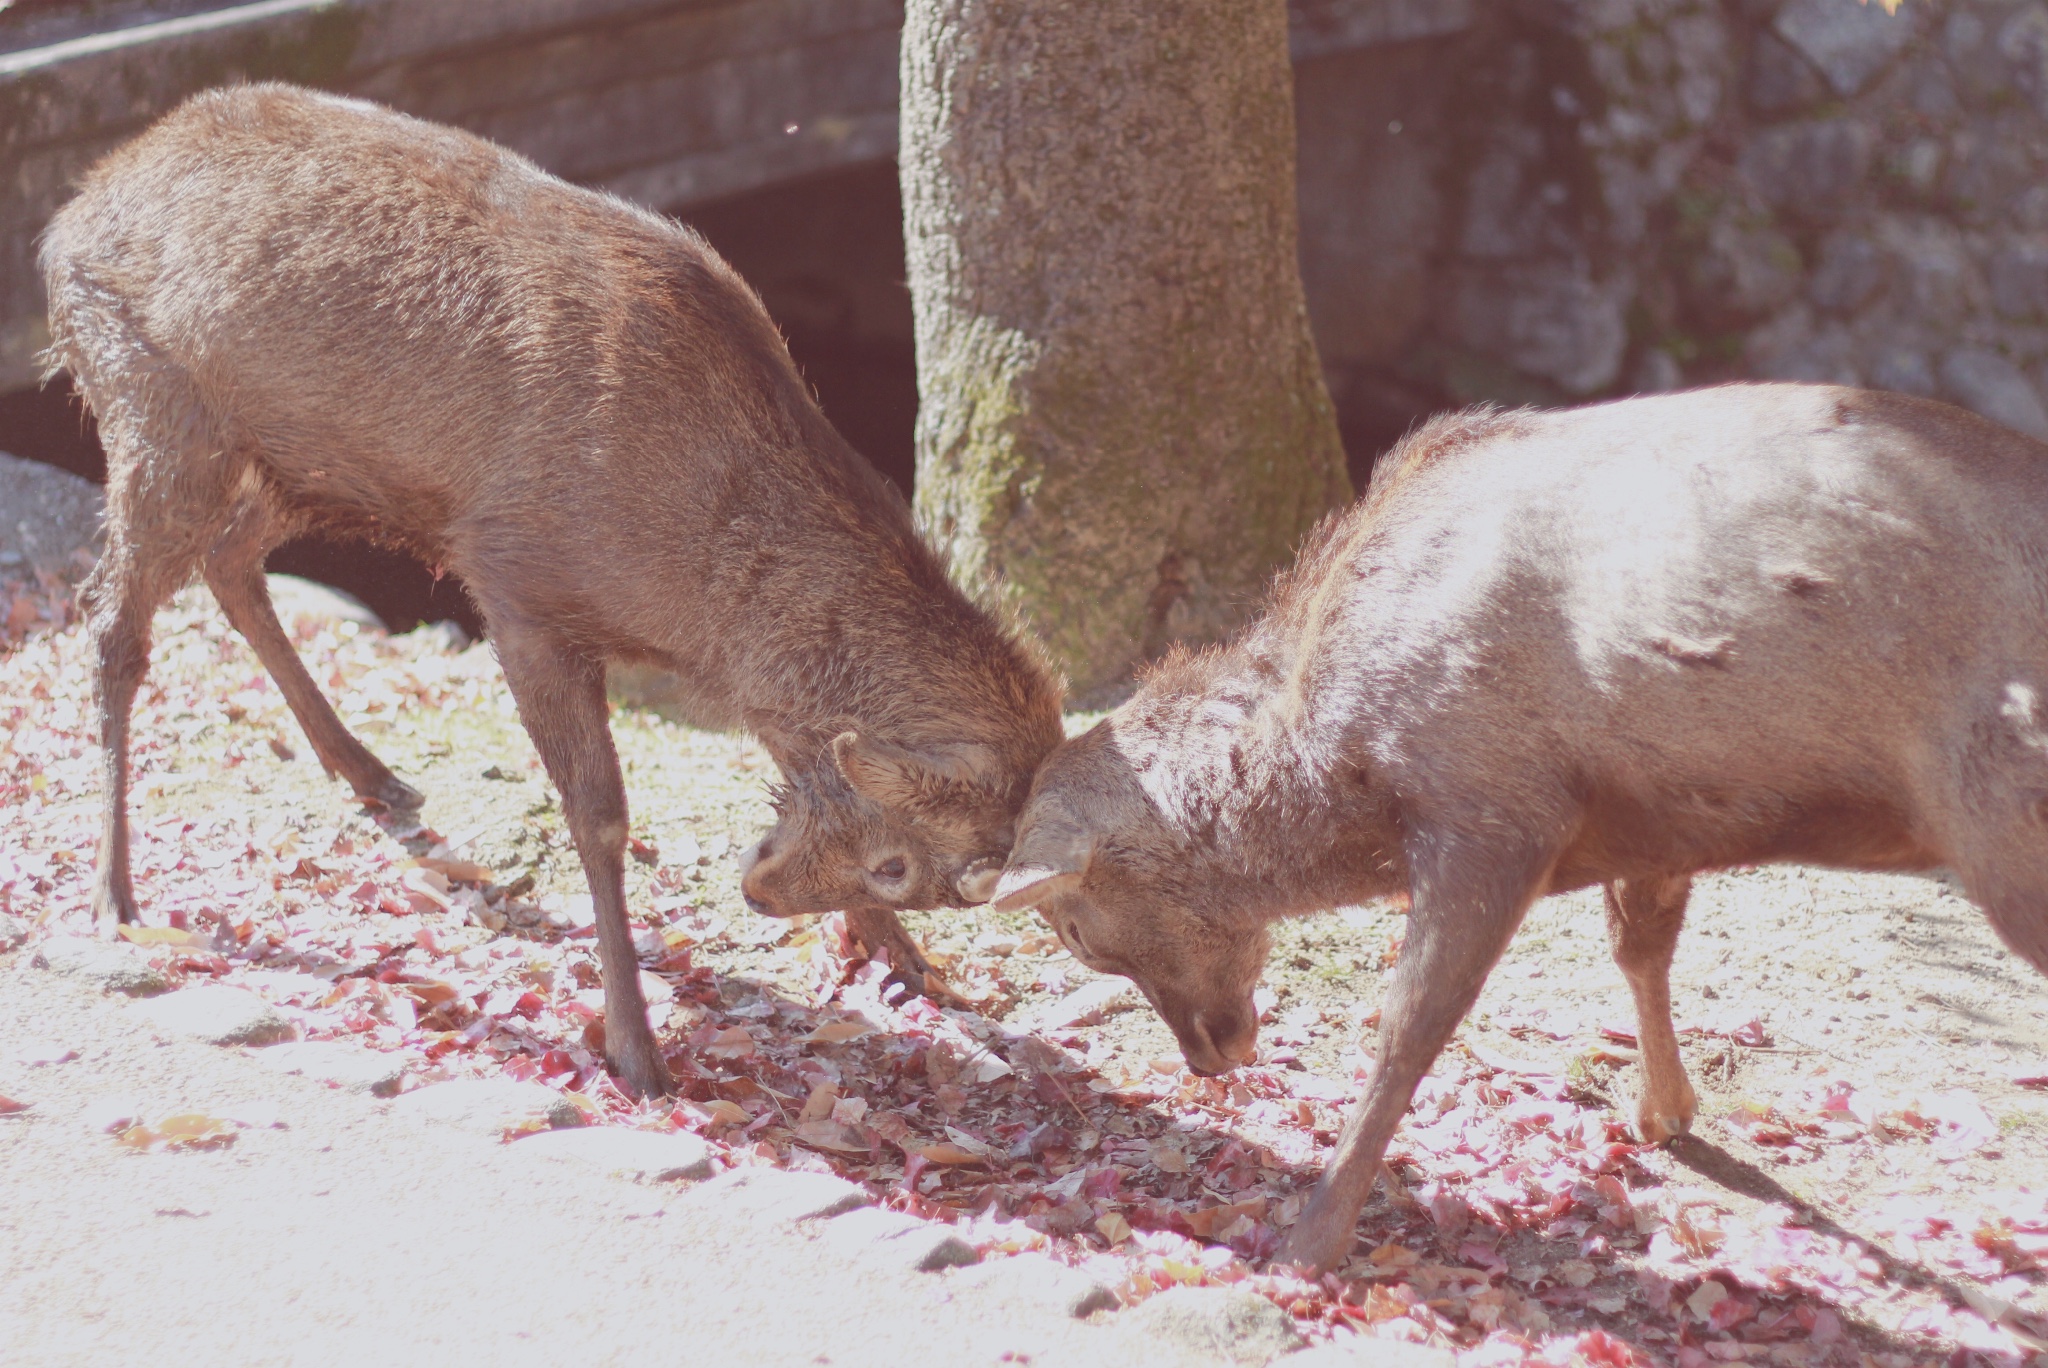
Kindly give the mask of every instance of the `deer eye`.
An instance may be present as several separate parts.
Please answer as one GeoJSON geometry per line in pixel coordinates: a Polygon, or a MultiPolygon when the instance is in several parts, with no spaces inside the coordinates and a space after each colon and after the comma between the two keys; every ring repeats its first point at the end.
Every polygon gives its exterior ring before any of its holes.
{"type": "Polygon", "coordinates": [[[893,857],[871,871],[879,878],[890,881],[900,880],[905,876],[907,868],[905,860],[900,857],[893,857]]]}

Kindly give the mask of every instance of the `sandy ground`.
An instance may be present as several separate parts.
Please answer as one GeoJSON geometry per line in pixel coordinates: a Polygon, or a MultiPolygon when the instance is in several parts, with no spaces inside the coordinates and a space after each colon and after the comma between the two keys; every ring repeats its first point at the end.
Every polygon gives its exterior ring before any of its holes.
{"type": "MultiPolygon", "coordinates": [[[[1292,1304],[1310,1334],[1338,1322],[1446,1344],[1502,1362],[1562,1335],[1615,1334],[1639,1363],[1822,1362],[1898,1368],[1975,1352],[1993,1364],[2036,1361],[2048,1343],[2048,1260],[2013,1245],[1999,1219],[2043,1211],[2048,1174],[2048,983],[2000,947],[1981,916],[1940,881],[1772,867],[1700,879],[1674,973],[1677,1018],[1702,1110],[1693,1138],[1667,1151],[1616,1145],[1635,1082],[1630,999],[1607,953],[1596,891],[1537,905],[1392,1149],[1396,1179],[1367,1209],[1342,1289],[1292,1304]],[[1809,1333],[1818,1310],[1842,1327],[1809,1333]]],[[[1246,1084],[1190,1080],[1163,1025],[1128,996],[1041,1035],[1055,1086],[1034,1090],[1013,1033],[1095,981],[1032,918],[971,909],[906,917],[975,1007],[938,1020],[874,1010],[887,1028],[838,1050],[787,1044],[853,1003],[825,926],[753,918],[739,903],[734,857],[767,823],[770,762],[753,743],[620,706],[613,719],[644,860],[628,866],[635,917],[689,949],[698,971],[664,1030],[673,1058],[698,1057],[717,1032],[750,1031],[761,1052],[692,1096],[741,1104],[746,1132],[706,1131],[769,1162],[832,1167],[919,1215],[1029,1223],[1071,1261],[1126,1259],[1132,1303],[1170,1281],[1241,1281],[1298,1208],[1365,1059],[1403,918],[1387,904],[1341,910],[1281,927],[1269,972],[1265,1058],[1246,1084]],[[817,1145],[782,1111],[816,1085],[825,1067],[868,1112],[853,1119],[860,1150],[817,1145]],[[918,1166],[911,1152],[955,1133],[1002,1150],[1050,1127],[1054,1139],[1004,1163],[918,1166]],[[989,1080],[940,1072],[941,1038],[993,1041],[1017,1067],[989,1080]],[[1196,1238],[1208,1260],[1145,1234],[1146,1224],[1196,1238]]],[[[232,916],[279,928],[278,965],[345,985],[383,974],[523,976],[561,1006],[596,980],[578,918],[582,879],[556,805],[487,652],[301,620],[300,645],[352,728],[429,798],[424,821],[493,876],[482,913],[372,916],[346,899],[364,859],[406,854],[322,774],[251,656],[196,590],[167,613],[138,716],[137,853],[151,920],[232,916]]],[[[449,1343],[508,1344],[506,1324],[548,1336],[533,1303],[542,1297],[586,1355],[621,1354],[692,1305],[733,1303],[732,1344],[750,1319],[719,1279],[778,1262],[717,1231],[654,1250],[683,1221],[610,1218],[607,1238],[577,1236],[532,1194],[463,1156],[384,1159],[368,1144],[352,1190],[391,1214],[338,1285],[396,1267],[407,1291],[330,1300],[319,1277],[255,1276],[293,1242],[281,1233],[180,1257],[177,1243],[230,1221],[156,1216],[133,1175],[223,1173],[272,1149],[319,1169],[352,1164],[337,1121],[261,1134],[225,1156],[115,1157],[60,1116],[72,1089],[8,1126],[5,1220],[40,1252],[9,1264],[0,1317],[50,1303],[123,1317],[119,1268],[164,1268],[179,1307],[312,1297],[324,1322],[374,1337],[413,1320],[449,1343]],[[44,1192],[31,1222],[11,1193],[44,1192]],[[643,1313],[609,1313],[623,1287],[643,1313]]],[[[0,711],[16,720],[10,760],[33,896],[63,910],[44,930],[71,930],[99,804],[87,729],[84,645],[73,632],[37,637],[0,663],[0,711]]],[[[33,1024],[40,991],[8,986],[4,1006],[30,1035],[121,1039],[123,1004],[74,1001],[49,1025],[33,1024]]],[[[418,1083],[436,1075],[434,1035],[356,1020],[345,1029],[414,1060],[418,1083]]],[[[867,1294],[828,1296],[816,1332],[867,1294]]],[[[307,1008],[307,1031],[341,1031],[335,1012],[307,1008]]],[[[959,1338],[933,1342],[933,1362],[962,1362],[959,1338]]],[[[776,1332],[813,1333],[776,1302],[776,1332]]],[[[303,1105],[376,1110],[312,1091],[303,1105]]],[[[220,1334],[221,1317],[194,1314],[191,1334],[220,1334]]],[[[22,1084],[0,1048],[0,1094],[22,1084]]],[[[232,1196],[193,1197],[218,1214],[232,1196]]]]}
{"type": "Polygon", "coordinates": [[[29,1110],[0,1119],[0,1355],[7,1365],[200,1364],[654,1363],[953,1365],[1017,1362],[1094,1364],[1125,1361],[1112,1327],[1075,1322],[1000,1288],[969,1286],[968,1271],[898,1272],[833,1251],[812,1233],[742,1222],[692,1203],[683,1185],[637,1186],[445,1126],[389,1115],[393,1104],[271,1072],[243,1051],[163,1038],[141,1022],[135,1007],[16,964],[0,966],[0,1079],[29,1110]],[[109,1099],[131,1100],[150,1116],[186,1110],[255,1120],[221,1151],[135,1153],[87,1124],[91,1109],[109,1099]],[[19,1056],[60,1041],[76,1059],[27,1067],[19,1056]]]}

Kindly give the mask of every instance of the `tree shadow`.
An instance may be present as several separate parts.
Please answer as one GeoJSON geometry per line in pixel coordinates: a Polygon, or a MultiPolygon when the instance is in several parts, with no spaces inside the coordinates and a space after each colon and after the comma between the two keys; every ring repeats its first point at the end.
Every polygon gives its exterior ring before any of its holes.
{"type": "Polygon", "coordinates": [[[1872,1235],[1848,1227],[1783,1186],[1760,1167],[1695,1134],[1685,1134],[1667,1143],[1667,1151],[1677,1163],[1704,1179],[1743,1196],[1790,1210],[1796,1224],[1839,1240],[1876,1262],[1883,1278],[1904,1287],[1936,1291],[1957,1308],[1971,1305],[1964,1283],[1927,1267],[1924,1263],[1902,1257],[1872,1235]]]}
{"type": "MultiPolygon", "coordinates": [[[[662,1039],[681,1094],[677,1114],[743,1161],[830,1171],[865,1186],[883,1204],[951,1222],[1013,1221],[1068,1259],[1127,1254],[1131,1289],[1177,1280],[1229,1280],[1265,1270],[1283,1230],[1317,1180],[1345,1100],[1318,1107],[1293,1147],[1276,1146],[1270,1119],[1298,1107],[1301,1073],[1270,1065],[1221,1080],[1105,1076],[1077,1046],[1091,1023],[1041,1033],[911,998],[856,969],[835,999],[811,1000],[769,979],[696,967],[665,975],[677,991],[677,1015],[662,1039]]],[[[1872,1321],[1856,1300],[1811,1287],[1743,1287],[1706,1257],[1692,1273],[1666,1277],[1632,1258],[1646,1243],[1628,1214],[1628,1198],[1659,1181],[1635,1160],[1641,1149],[1612,1140],[1620,1120],[1610,1115],[1587,1181],[1540,1209],[1487,1195],[1499,1184],[1453,1156],[1409,1148],[1362,1216],[1356,1257],[1301,1314],[1364,1328],[1405,1317],[1468,1346],[1496,1328],[1532,1334],[1602,1331],[1632,1346],[1640,1361],[1700,1363],[1710,1347],[1759,1355],[1798,1342],[1807,1362],[1852,1364],[1873,1351],[1916,1363],[1955,1348],[1904,1337],[1872,1321]],[[1688,1303],[1711,1275],[1728,1285],[1739,1319],[1716,1324],[1688,1303]],[[1617,1183],[1622,1214],[1604,1209],[1603,1177],[1617,1183]]],[[[1805,1203],[1760,1169],[1707,1141],[1690,1136],[1671,1147],[1676,1161],[1709,1183],[1794,1212],[1794,1220],[1874,1258],[1888,1280],[1968,1304],[1961,1283],[1905,1259],[1805,1203]]],[[[1526,1081],[1503,1075],[1482,1084],[1503,1111],[1539,1099],[1526,1081]]],[[[1574,1127],[1605,1100],[1572,1092],[1574,1127]]]]}

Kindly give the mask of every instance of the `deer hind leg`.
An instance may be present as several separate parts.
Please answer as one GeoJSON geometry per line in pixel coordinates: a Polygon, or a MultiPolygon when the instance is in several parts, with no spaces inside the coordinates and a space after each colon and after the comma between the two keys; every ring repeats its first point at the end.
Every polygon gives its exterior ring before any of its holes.
{"type": "Polygon", "coordinates": [[[624,899],[624,854],[629,831],[622,773],[608,726],[604,663],[552,632],[486,608],[504,673],[523,720],[550,777],[562,795],[564,813],[593,899],[605,998],[605,1052],[610,1065],[638,1095],[657,1096],[672,1093],[673,1083],[648,1021],[624,899]]]}
{"type": "Polygon", "coordinates": [[[1484,837],[1436,831],[1411,835],[1411,908],[1406,939],[1382,1010],[1378,1059],[1366,1092],[1346,1122],[1328,1166],[1299,1222],[1289,1233],[1277,1259],[1323,1274],[1341,1264],[1354,1242],[1357,1217],[1371,1191],[1386,1149],[1420,1082],[1475,1001],[1486,978],[1546,880],[1554,853],[1538,842],[1493,827],[1484,837]]]}
{"type": "Polygon", "coordinates": [[[130,868],[128,744],[133,703],[148,669],[153,616],[193,575],[214,532],[225,520],[227,503],[222,486],[228,464],[211,441],[204,412],[182,375],[166,367],[90,390],[108,457],[106,550],[83,587],[89,634],[95,647],[95,693],[105,808],[92,897],[95,922],[105,915],[122,924],[139,921],[130,868]]]}
{"type": "Polygon", "coordinates": [[[1936,823],[1942,830],[1948,859],[1968,895],[1985,913],[2006,947],[2048,975],[2048,687],[2037,689],[2020,679],[2003,684],[1992,707],[1973,719],[1950,773],[1943,776],[1945,791],[1936,823]]]}
{"type": "Polygon", "coordinates": [[[211,547],[205,561],[205,579],[231,624],[248,642],[280,690],[324,768],[348,782],[358,798],[395,810],[414,811],[425,801],[420,793],[400,780],[346,728],[316,684],[277,619],[263,574],[264,557],[283,537],[260,492],[244,496],[231,522],[211,547]]]}
{"type": "Polygon", "coordinates": [[[96,652],[95,700],[100,737],[104,810],[91,905],[95,922],[107,917],[122,925],[139,922],[130,868],[128,740],[134,699],[147,672],[152,618],[194,567],[139,556],[117,532],[110,534],[108,548],[83,589],[89,609],[89,630],[96,652]]]}
{"type": "Polygon", "coordinates": [[[1698,1105],[1680,1055],[1672,1022],[1669,973],[1691,890],[1691,877],[1680,875],[1613,881],[1604,888],[1611,953],[1627,981],[1635,1001],[1644,1082],[1635,1110],[1638,1132],[1646,1142],[1663,1142],[1689,1131],[1698,1105]]]}

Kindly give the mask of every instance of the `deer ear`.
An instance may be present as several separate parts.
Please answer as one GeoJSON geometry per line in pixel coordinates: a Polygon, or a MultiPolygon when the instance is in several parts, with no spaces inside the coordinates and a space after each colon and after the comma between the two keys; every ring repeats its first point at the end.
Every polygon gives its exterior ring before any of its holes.
{"type": "Polygon", "coordinates": [[[1033,907],[1078,887],[1082,879],[1082,872],[1069,870],[1056,870],[1034,865],[1022,865],[1004,869],[997,883],[989,905],[993,910],[1007,913],[1033,907]]]}
{"type": "Polygon", "coordinates": [[[1010,912],[1037,905],[1078,888],[1092,859],[1095,842],[1093,836],[1062,811],[1042,809],[1033,821],[1027,808],[1027,820],[994,891],[990,905],[997,911],[1010,912]]]}
{"type": "Polygon", "coordinates": [[[950,783],[973,783],[979,773],[992,762],[984,748],[970,745],[944,748],[930,755],[845,730],[831,740],[831,753],[842,776],[855,791],[884,807],[907,808],[933,796],[933,790],[950,783]]]}
{"type": "Polygon", "coordinates": [[[885,807],[904,807],[913,804],[920,794],[925,768],[914,753],[886,742],[866,738],[848,730],[834,737],[831,744],[833,758],[842,776],[857,793],[885,807]]]}

